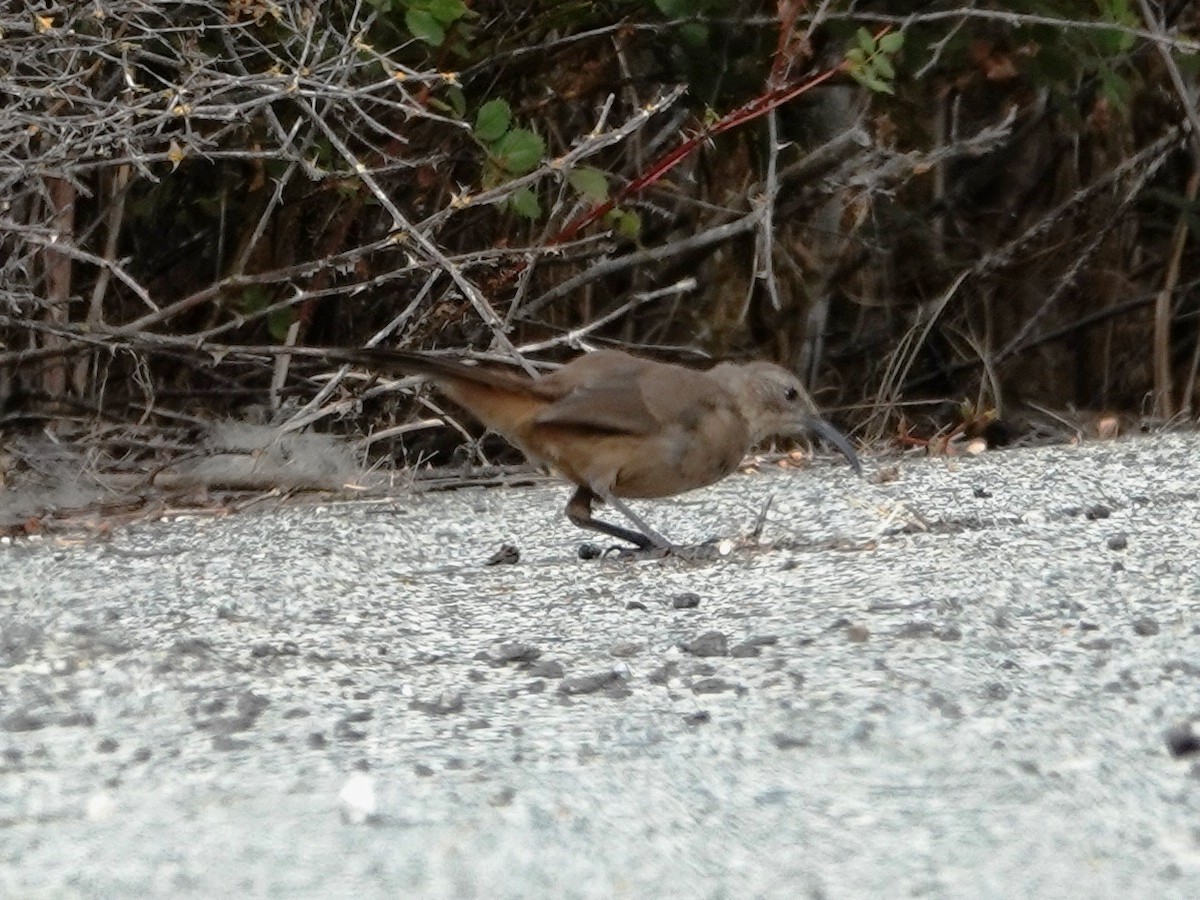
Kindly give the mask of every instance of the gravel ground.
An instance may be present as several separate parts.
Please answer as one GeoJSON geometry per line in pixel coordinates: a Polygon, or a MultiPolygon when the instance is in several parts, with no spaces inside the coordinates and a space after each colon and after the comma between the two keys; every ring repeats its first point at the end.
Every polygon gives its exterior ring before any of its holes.
{"type": "Polygon", "coordinates": [[[181,518],[121,530],[107,540],[32,539],[0,549],[0,897],[262,896],[297,897],[1200,897],[1200,764],[1185,724],[1200,717],[1200,501],[1195,481],[1200,437],[1179,434],[1071,447],[868,464],[877,476],[858,481],[841,464],[736,476],[711,489],[638,508],[676,541],[728,537],[727,554],[705,562],[576,559],[581,534],[562,517],[563,485],[444,493],[214,518],[181,518]],[[775,496],[759,546],[743,542],[768,494],[775,496]],[[505,542],[520,548],[515,565],[482,565],[505,542]]]}

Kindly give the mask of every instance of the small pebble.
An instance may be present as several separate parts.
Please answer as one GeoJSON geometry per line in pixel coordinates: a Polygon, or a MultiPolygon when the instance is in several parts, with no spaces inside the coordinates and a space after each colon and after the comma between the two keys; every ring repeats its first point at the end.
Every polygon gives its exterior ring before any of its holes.
{"type": "Polygon", "coordinates": [[[809,738],[800,736],[781,733],[777,733],[772,736],[771,741],[777,749],[784,750],[803,748],[808,747],[812,742],[809,738]]]}
{"type": "Polygon", "coordinates": [[[1200,752],[1200,739],[1192,723],[1181,723],[1168,730],[1165,735],[1165,740],[1169,752],[1173,758],[1181,758],[1195,755],[1200,752]]]}
{"type": "Polygon", "coordinates": [[[621,680],[621,675],[615,671],[608,671],[590,675],[578,676],[563,679],[558,689],[560,693],[571,696],[588,694],[597,692],[621,680]]]}
{"type": "Polygon", "coordinates": [[[714,677],[701,679],[695,682],[692,686],[693,693],[698,694],[711,694],[727,692],[736,689],[735,685],[723,679],[714,677]]]}
{"type": "Polygon", "coordinates": [[[516,564],[520,559],[520,551],[516,546],[509,544],[505,544],[483,563],[485,566],[508,565],[516,564]]]}
{"type": "Polygon", "coordinates": [[[634,656],[641,652],[643,647],[640,643],[632,641],[618,641],[611,646],[609,650],[609,655],[619,658],[626,658],[634,656]]]}
{"type": "Polygon", "coordinates": [[[1156,620],[1147,616],[1136,619],[1133,623],[1133,629],[1135,633],[1140,636],[1151,636],[1159,634],[1161,629],[1156,620]]]}
{"type": "Polygon", "coordinates": [[[513,641],[496,644],[487,651],[487,658],[496,663],[523,662],[532,662],[538,659],[541,654],[540,649],[531,643],[513,641]]]}
{"type": "Polygon", "coordinates": [[[728,644],[726,636],[720,631],[711,631],[700,635],[695,638],[680,645],[681,649],[695,656],[702,657],[728,656],[728,644]]]}
{"type": "Polygon", "coordinates": [[[845,630],[845,635],[848,640],[853,643],[864,643],[868,641],[870,636],[870,631],[865,625],[859,624],[851,624],[845,630]]]}
{"type": "Polygon", "coordinates": [[[530,666],[526,673],[532,677],[536,678],[559,679],[564,677],[565,671],[561,663],[551,660],[538,662],[530,666]]]}

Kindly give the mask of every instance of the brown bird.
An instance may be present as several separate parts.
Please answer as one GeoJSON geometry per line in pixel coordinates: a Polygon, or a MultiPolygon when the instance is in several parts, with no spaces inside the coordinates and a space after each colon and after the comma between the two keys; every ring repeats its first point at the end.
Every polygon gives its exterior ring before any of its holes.
{"type": "Polygon", "coordinates": [[[571,523],[629,542],[643,550],[670,551],[673,547],[621,500],[671,496],[712,484],[730,474],[753,446],[770,436],[811,432],[835,446],[861,475],[861,463],[846,438],[817,415],[814,403],[794,374],[769,362],[721,363],[705,371],[646,359],[611,349],[588,353],[546,375],[531,377],[510,366],[486,363],[476,364],[430,354],[380,349],[328,349],[288,348],[289,352],[380,370],[425,375],[449,398],[520,449],[533,462],[544,463],[578,486],[565,511],[571,523]],[[638,527],[636,531],[596,519],[591,510],[597,499],[617,509],[638,527]]]}

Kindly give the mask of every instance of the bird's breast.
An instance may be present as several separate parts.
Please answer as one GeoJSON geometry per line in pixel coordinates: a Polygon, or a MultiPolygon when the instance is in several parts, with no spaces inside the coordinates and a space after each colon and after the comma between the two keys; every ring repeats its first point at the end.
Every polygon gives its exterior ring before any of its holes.
{"type": "Polygon", "coordinates": [[[710,410],[704,415],[698,416],[692,421],[683,418],[665,427],[650,440],[646,440],[638,452],[626,459],[618,471],[613,491],[618,497],[647,498],[670,496],[713,484],[730,474],[742,460],[748,448],[749,436],[744,422],[732,412],[710,410]]]}

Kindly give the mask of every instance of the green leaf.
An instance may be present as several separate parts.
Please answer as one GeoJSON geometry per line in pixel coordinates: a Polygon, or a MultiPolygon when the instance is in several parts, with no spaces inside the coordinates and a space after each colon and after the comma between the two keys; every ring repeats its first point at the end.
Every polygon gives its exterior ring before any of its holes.
{"type": "Polygon", "coordinates": [[[846,52],[845,57],[847,61],[851,63],[855,67],[861,67],[866,61],[867,55],[864,51],[858,48],[852,48],[846,52]]]}
{"type": "Polygon", "coordinates": [[[681,25],[678,30],[680,42],[685,48],[698,49],[707,47],[709,42],[709,27],[702,23],[692,22],[681,25]]]}
{"type": "Polygon", "coordinates": [[[573,170],[568,176],[568,180],[572,187],[581,195],[595,202],[601,202],[607,200],[609,195],[607,179],[604,173],[596,168],[588,167],[582,167],[573,170]]]}
{"type": "Polygon", "coordinates": [[[275,340],[282,343],[286,338],[289,330],[296,318],[296,311],[291,307],[285,307],[268,313],[267,318],[268,331],[275,340]]]}
{"type": "Polygon", "coordinates": [[[430,0],[427,5],[428,12],[439,22],[444,25],[448,25],[463,17],[468,10],[462,0],[430,0]]]}
{"type": "Polygon", "coordinates": [[[1129,81],[1117,75],[1110,70],[1103,69],[1098,72],[1101,79],[1103,93],[1112,106],[1123,113],[1127,111],[1129,106],[1129,101],[1132,95],[1132,86],[1129,81]]]}
{"type": "Polygon", "coordinates": [[[440,22],[430,12],[420,9],[410,8],[406,13],[405,17],[406,27],[413,36],[433,46],[440,46],[445,38],[445,32],[440,22]]]}
{"type": "Polygon", "coordinates": [[[868,55],[875,53],[877,48],[875,40],[871,33],[864,28],[859,28],[856,33],[856,40],[859,47],[868,55]]]}
{"type": "Polygon", "coordinates": [[[544,143],[540,136],[526,129],[518,128],[508,132],[494,145],[493,149],[504,169],[514,175],[526,174],[538,166],[544,152],[544,143]]]}
{"type": "Polygon", "coordinates": [[[240,296],[236,298],[235,304],[242,313],[253,313],[266,307],[271,302],[271,297],[262,285],[251,285],[243,289],[240,296]]]}
{"type": "Polygon", "coordinates": [[[860,82],[874,92],[890,94],[894,94],[894,89],[890,84],[876,76],[873,72],[864,72],[860,82]]]}
{"type": "Polygon", "coordinates": [[[616,230],[619,235],[631,240],[635,240],[639,237],[642,226],[641,215],[634,211],[622,211],[619,215],[616,224],[616,230]]]}
{"type": "Polygon", "coordinates": [[[511,111],[508,103],[502,99],[496,99],[487,102],[480,109],[477,115],[474,129],[477,139],[486,143],[491,143],[500,139],[509,129],[511,121],[511,111]]]}
{"type": "Polygon", "coordinates": [[[450,85],[445,93],[451,110],[456,118],[461,119],[465,116],[466,110],[466,99],[461,87],[454,85],[450,85]]]}
{"type": "Polygon", "coordinates": [[[902,47],[904,43],[904,32],[889,32],[881,37],[878,42],[879,48],[883,53],[893,54],[899,51],[902,47]]]}
{"type": "Polygon", "coordinates": [[[540,204],[536,195],[530,188],[522,188],[514,193],[509,200],[509,204],[513,211],[526,218],[533,219],[539,218],[541,214],[540,204]]]}
{"type": "Polygon", "coordinates": [[[669,18],[680,18],[690,15],[694,12],[692,0],[655,0],[655,5],[662,14],[669,18]]]}
{"type": "Polygon", "coordinates": [[[874,58],[872,67],[874,72],[878,74],[881,78],[888,80],[894,79],[895,75],[895,70],[890,60],[882,54],[874,58]]]}

